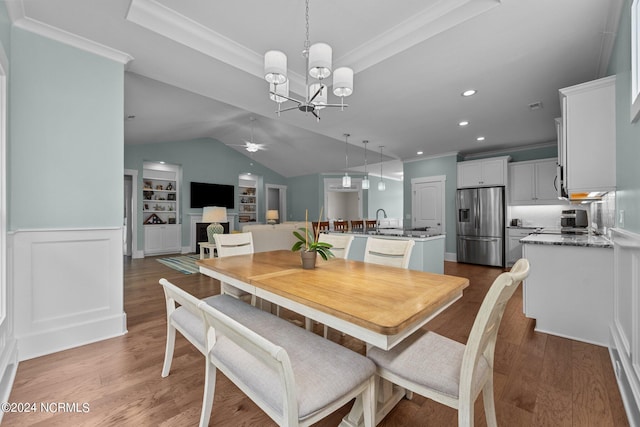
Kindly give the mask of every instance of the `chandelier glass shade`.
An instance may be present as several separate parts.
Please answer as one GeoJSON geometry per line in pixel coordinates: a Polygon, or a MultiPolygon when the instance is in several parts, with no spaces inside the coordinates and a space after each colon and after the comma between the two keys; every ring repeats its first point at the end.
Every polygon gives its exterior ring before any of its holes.
{"type": "Polygon", "coordinates": [[[269,85],[270,99],[278,104],[277,116],[282,112],[296,109],[314,115],[319,122],[320,118],[319,111],[326,107],[340,107],[342,111],[348,105],[344,103],[344,97],[350,96],[353,92],[353,69],[346,67],[340,67],[334,71],[332,67],[332,47],[326,43],[319,43],[311,44],[309,37],[309,0],[306,0],[306,39],[304,45],[303,56],[306,60],[305,81],[306,91],[304,100],[297,99],[289,96],[289,82],[287,70],[287,55],[280,50],[268,50],[264,56],[264,76],[269,85]],[[328,87],[324,80],[331,76],[333,71],[333,94],[340,97],[340,104],[330,104],[327,99],[328,87]],[[288,100],[298,105],[285,108],[280,106],[288,100]]]}
{"type": "Polygon", "coordinates": [[[367,171],[367,145],[369,141],[367,140],[363,140],[364,148],[365,146],[364,159],[364,177],[361,183],[362,189],[367,190],[370,188],[370,182],[367,171]]]}

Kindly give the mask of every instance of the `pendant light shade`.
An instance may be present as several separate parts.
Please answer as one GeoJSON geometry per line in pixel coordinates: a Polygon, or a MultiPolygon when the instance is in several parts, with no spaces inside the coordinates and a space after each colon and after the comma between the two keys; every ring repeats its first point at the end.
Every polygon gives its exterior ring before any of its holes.
{"type": "Polygon", "coordinates": [[[264,60],[264,66],[265,80],[270,83],[274,83],[281,84],[287,82],[287,57],[282,51],[272,50],[265,53],[264,60]]]}
{"type": "Polygon", "coordinates": [[[367,171],[367,145],[369,141],[367,140],[363,140],[364,148],[365,146],[364,158],[365,162],[364,167],[364,177],[361,183],[362,189],[367,190],[370,188],[370,182],[367,171]]]}
{"type": "Polygon", "coordinates": [[[345,175],[342,179],[342,186],[345,188],[350,188],[351,186],[351,178],[348,174],[347,172],[348,168],[348,137],[351,135],[347,133],[344,134],[345,138],[345,175]]]}
{"type": "Polygon", "coordinates": [[[384,181],[383,180],[382,167],[383,169],[382,160],[382,150],[384,146],[380,146],[380,180],[378,184],[378,191],[385,191],[386,187],[386,185],[384,181]]]}
{"type": "Polygon", "coordinates": [[[289,80],[281,84],[270,83],[270,99],[278,103],[282,103],[288,101],[289,91],[289,80]]]}
{"type": "Polygon", "coordinates": [[[351,95],[353,92],[353,69],[346,67],[342,67],[335,70],[333,80],[333,92],[336,96],[345,97],[351,95]]]}
{"type": "Polygon", "coordinates": [[[323,79],[328,77],[331,75],[332,59],[332,47],[325,43],[315,43],[309,47],[308,68],[309,68],[308,72],[311,77],[317,79],[323,79]]]}

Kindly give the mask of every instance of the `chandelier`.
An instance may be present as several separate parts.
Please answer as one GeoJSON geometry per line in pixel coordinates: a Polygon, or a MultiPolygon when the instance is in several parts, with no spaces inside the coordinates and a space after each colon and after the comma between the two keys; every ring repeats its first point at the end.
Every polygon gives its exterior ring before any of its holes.
{"type": "Polygon", "coordinates": [[[287,55],[279,50],[271,50],[265,53],[264,60],[264,69],[265,79],[269,84],[270,99],[278,104],[277,113],[279,117],[281,112],[297,109],[304,112],[313,114],[318,122],[320,119],[320,110],[326,107],[340,107],[342,111],[348,105],[344,103],[344,97],[351,95],[353,91],[353,69],[346,67],[340,67],[333,71],[333,93],[341,99],[339,104],[327,104],[327,86],[324,81],[332,74],[332,47],[325,43],[316,43],[311,45],[309,38],[309,0],[306,0],[306,38],[302,54],[306,61],[305,83],[306,93],[304,101],[289,97],[289,80],[287,74],[287,55]],[[298,105],[282,109],[280,105],[288,101],[294,102],[298,105]]]}

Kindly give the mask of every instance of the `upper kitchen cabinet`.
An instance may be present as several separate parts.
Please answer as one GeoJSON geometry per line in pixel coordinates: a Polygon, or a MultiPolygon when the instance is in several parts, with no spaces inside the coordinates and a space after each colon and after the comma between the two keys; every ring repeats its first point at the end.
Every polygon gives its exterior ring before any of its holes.
{"type": "Polygon", "coordinates": [[[531,161],[526,161],[509,164],[509,205],[515,205],[552,204],[559,204],[557,189],[557,158],[531,161]]]}
{"type": "Polygon", "coordinates": [[[457,183],[459,188],[486,186],[503,186],[507,184],[507,163],[511,157],[508,156],[461,162],[457,163],[457,183]]]}
{"type": "Polygon", "coordinates": [[[559,160],[563,194],[573,200],[586,199],[590,193],[615,190],[616,184],[615,113],[615,76],[611,76],[560,90],[562,116],[558,127],[559,160]]]}

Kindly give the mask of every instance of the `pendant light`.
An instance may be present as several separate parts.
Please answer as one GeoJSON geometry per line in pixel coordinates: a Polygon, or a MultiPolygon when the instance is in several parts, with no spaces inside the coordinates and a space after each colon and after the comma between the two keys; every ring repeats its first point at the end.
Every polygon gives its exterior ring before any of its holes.
{"type": "Polygon", "coordinates": [[[370,188],[370,182],[367,171],[367,145],[369,141],[367,140],[363,140],[364,148],[365,146],[364,159],[365,160],[364,167],[364,177],[361,184],[362,185],[362,189],[367,190],[370,188]]]}
{"type": "Polygon", "coordinates": [[[345,175],[342,179],[342,184],[343,188],[350,188],[351,186],[351,178],[348,174],[347,172],[348,168],[348,137],[351,135],[347,133],[344,134],[345,140],[345,175]]]}
{"type": "Polygon", "coordinates": [[[384,181],[383,182],[382,167],[382,150],[384,146],[380,146],[380,180],[378,184],[378,191],[385,191],[386,187],[386,185],[384,181]]]}

